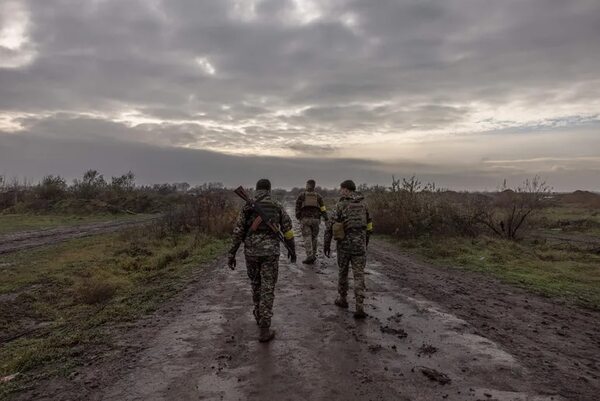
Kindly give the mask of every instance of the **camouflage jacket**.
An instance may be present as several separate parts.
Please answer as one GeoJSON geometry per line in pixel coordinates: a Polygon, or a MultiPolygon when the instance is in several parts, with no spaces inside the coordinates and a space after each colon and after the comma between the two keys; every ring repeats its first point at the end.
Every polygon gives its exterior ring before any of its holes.
{"type": "MultiPolygon", "coordinates": [[[[241,244],[244,243],[244,252],[246,256],[272,256],[280,254],[280,244],[276,236],[271,231],[250,231],[249,219],[253,211],[246,204],[240,212],[237,218],[233,231],[232,241],[229,254],[234,256],[241,244]]],[[[279,221],[277,222],[286,239],[293,239],[292,223],[291,219],[281,204],[271,199],[269,191],[257,191],[255,194],[255,199],[260,199],[273,202],[279,209],[279,221]]]]}
{"type": "MultiPolygon", "coordinates": [[[[364,255],[366,251],[367,236],[371,235],[373,228],[372,221],[367,207],[365,204],[367,226],[363,229],[356,229],[346,230],[344,239],[337,241],[337,251],[352,255],[364,255]]],[[[347,210],[347,206],[351,203],[364,202],[364,196],[358,192],[354,192],[347,196],[341,197],[335,207],[331,214],[331,218],[326,226],[325,236],[324,241],[325,247],[329,247],[333,236],[333,231],[332,227],[334,222],[344,222],[347,210]]]]}
{"type": "Polygon", "coordinates": [[[329,220],[328,219],[327,212],[322,196],[318,193],[316,193],[319,207],[302,207],[305,199],[305,195],[307,191],[303,191],[298,197],[296,201],[295,212],[295,217],[299,220],[305,218],[309,218],[320,219],[322,216],[325,221],[329,220]]]}

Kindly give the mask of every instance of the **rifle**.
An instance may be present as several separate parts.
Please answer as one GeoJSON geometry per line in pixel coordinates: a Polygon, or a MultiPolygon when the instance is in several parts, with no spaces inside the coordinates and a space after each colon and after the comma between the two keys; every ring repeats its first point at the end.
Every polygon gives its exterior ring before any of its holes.
{"type": "Polygon", "coordinates": [[[234,193],[244,200],[249,207],[257,213],[261,221],[265,223],[269,228],[276,236],[279,241],[284,244],[285,248],[287,249],[290,256],[294,257],[296,256],[295,251],[287,242],[283,234],[279,228],[270,220],[262,209],[252,200],[250,196],[245,190],[242,186],[240,186],[234,190],[234,193]]]}

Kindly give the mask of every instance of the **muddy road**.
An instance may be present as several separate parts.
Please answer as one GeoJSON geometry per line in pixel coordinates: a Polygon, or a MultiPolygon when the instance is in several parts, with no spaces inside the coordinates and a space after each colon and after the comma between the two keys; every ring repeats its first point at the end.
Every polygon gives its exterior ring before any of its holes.
{"type": "Polygon", "coordinates": [[[159,217],[157,216],[144,216],[144,217],[126,220],[85,224],[73,226],[31,231],[26,231],[10,234],[0,235],[0,254],[4,254],[8,253],[62,242],[71,239],[113,232],[147,223],[159,217]]]}
{"type": "MultiPolygon", "coordinates": [[[[597,400],[600,393],[600,341],[598,337],[600,314],[566,306],[508,286],[482,275],[425,265],[376,240],[370,250],[367,272],[367,320],[353,320],[353,296],[348,297],[352,308],[345,310],[332,305],[336,295],[337,268],[334,260],[320,256],[315,266],[293,265],[282,258],[275,302],[273,325],[278,334],[270,344],[256,342],[258,331],[251,312],[251,293],[241,252],[236,271],[229,271],[222,260],[199,273],[186,291],[174,302],[117,338],[112,357],[89,365],[67,382],[55,383],[34,394],[36,399],[49,400],[360,400],[597,400]]],[[[297,227],[300,261],[304,257],[297,227]]]]}

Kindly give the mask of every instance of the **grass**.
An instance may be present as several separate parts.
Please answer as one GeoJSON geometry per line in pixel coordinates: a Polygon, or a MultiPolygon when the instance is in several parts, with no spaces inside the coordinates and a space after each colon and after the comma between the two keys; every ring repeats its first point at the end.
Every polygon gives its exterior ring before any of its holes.
{"type": "Polygon", "coordinates": [[[403,240],[399,242],[400,246],[413,250],[435,264],[447,265],[490,274],[504,281],[533,291],[546,296],[561,298],[582,306],[600,310],[600,256],[588,249],[580,248],[570,244],[555,245],[551,246],[542,242],[517,242],[493,238],[483,237],[478,239],[460,238],[448,238],[417,240],[403,240]]]}
{"type": "Polygon", "coordinates": [[[561,205],[547,208],[541,211],[537,219],[540,224],[538,225],[554,231],[585,234],[592,235],[600,235],[600,210],[597,209],[571,205],[561,205]]]}
{"type": "Polygon", "coordinates": [[[35,215],[37,214],[0,214],[0,235],[13,233],[21,231],[36,230],[52,228],[63,226],[74,226],[82,224],[137,218],[141,215],[114,214],[71,215],[51,214],[35,215]]]}
{"type": "Polygon", "coordinates": [[[187,278],[203,263],[222,253],[225,247],[224,241],[208,237],[196,238],[193,234],[182,235],[176,238],[152,239],[143,231],[130,231],[121,233],[78,239],[54,246],[11,254],[0,258],[0,377],[20,373],[17,379],[5,384],[0,384],[0,399],[6,399],[13,393],[42,378],[67,375],[98,349],[111,349],[111,333],[117,324],[134,320],[155,310],[185,285],[187,278]]]}

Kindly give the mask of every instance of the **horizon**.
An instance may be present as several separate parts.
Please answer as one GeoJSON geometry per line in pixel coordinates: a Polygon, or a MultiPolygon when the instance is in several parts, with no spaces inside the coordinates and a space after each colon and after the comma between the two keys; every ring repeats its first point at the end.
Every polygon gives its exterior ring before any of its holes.
{"type": "Polygon", "coordinates": [[[262,176],[271,176],[275,186],[291,188],[311,177],[331,188],[348,177],[359,183],[388,185],[392,176],[415,176],[452,190],[492,191],[506,179],[512,187],[537,174],[558,192],[600,191],[600,14],[600,3],[593,0],[478,3],[470,0],[361,2],[354,0],[169,0],[121,0],[46,2],[7,0],[0,4],[0,175],[38,180],[50,173],[72,180],[92,168],[109,177],[133,170],[141,184],[182,181],[191,183],[220,182],[230,186],[253,183],[262,176]]]}

